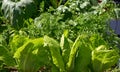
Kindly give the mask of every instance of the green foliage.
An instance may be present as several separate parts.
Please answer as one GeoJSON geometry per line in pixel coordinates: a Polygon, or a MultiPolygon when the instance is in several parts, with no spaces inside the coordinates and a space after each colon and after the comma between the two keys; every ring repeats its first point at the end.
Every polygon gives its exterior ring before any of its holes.
{"type": "Polygon", "coordinates": [[[91,49],[94,50],[96,48],[101,45],[104,45],[109,46],[106,44],[108,44],[99,34],[96,34],[92,35],[89,39],[90,42],[92,47],[91,49]]]}
{"type": "Polygon", "coordinates": [[[87,34],[83,34],[78,36],[74,43],[70,40],[68,39],[67,35],[67,31],[65,31],[61,39],[60,45],[55,39],[54,39],[47,36],[44,36],[44,38],[29,39],[26,37],[24,37],[16,35],[12,38],[14,40],[11,40],[11,46],[9,47],[13,48],[12,47],[16,49],[15,51],[14,49],[14,56],[15,60],[14,61],[13,56],[8,49],[7,51],[6,48],[2,46],[0,51],[5,51],[3,52],[5,53],[1,52],[0,60],[4,62],[6,65],[10,65],[11,63],[14,65],[18,65],[18,67],[19,71],[24,72],[28,71],[31,72],[35,72],[39,70],[39,68],[46,65],[51,66],[50,70],[53,72],[57,72],[55,71],[62,72],[71,72],[73,71],[78,72],[82,72],[82,71],[86,72],[90,71],[95,72],[102,72],[107,69],[114,65],[118,60],[119,56],[116,50],[114,49],[109,50],[107,42],[104,41],[100,36],[96,34],[87,36],[87,34]],[[10,59],[13,62],[9,62],[10,59]],[[16,59],[16,64],[14,63],[15,61],[16,59]],[[95,41],[98,40],[98,42],[95,41]],[[12,45],[15,44],[15,46],[12,45]],[[20,41],[17,41],[18,40],[20,41]]]}
{"type": "Polygon", "coordinates": [[[58,6],[58,0],[50,0],[54,8],[57,8],[58,6]]]}
{"type": "MultiPolygon", "coordinates": [[[[0,16],[2,16],[2,11],[0,9],[0,16]]],[[[0,7],[1,9],[2,1],[2,0],[0,2],[0,7]]]]}
{"type": "Polygon", "coordinates": [[[55,38],[58,39],[61,37],[64,27],[65,24],[58,21],[62,18],[57,15],[53,15],[49,13],[44,13],[40,15],[39,17],[35,18],[34,22],[35,26],[35,29],[37,29],[41,36],[47,35],[55,38]]]}
{"type": "Polygon", "coordinates": [[[10,42],[9,44],[11,49],[11,53],[13,53],[14,54],[19,47],[20,47],[28,41],[29,39],[26,37],[18,35],[17,35],[13,36],[13,37],[10,42]]]}
{"type": "Polygon", "coordinates": [[[60,42],[60,46],[62,51],[62,55],[65,65],[66,65],[69,60],[69,56],[68,56],[70,53],[71,47],[73,44],[73,42],[69,39],[68,38],[68,30],[66,30],[62,36],[60,42]]]}
{"type": "Polygon", "coordinates": [[[91,4],[95,6],[98,4],[98,0],[90,0],[91,4]]]}
{"type": "Polygon", "coordinates": [[[27,17],[33,16],[31,15],[35,12],[36,8],[34,4],[34,1],[32,0],[22,0],[18,2],[14,2],[10,0],[3,0],[2,5],[2,9],[4,13],[4,15],[10,22],[12,24],[14,28],[19,29],[24,26],[23,23],[24,23],[24,19],[29,18],[27,17]]]}
{"type": "Polygon", "coordinates": [[[60,52],[60,47],[59,43],[55,40],[47,36],[44,37],[45,42],[45,46],[46,44],[49,48],[52,58],[53,62],[60,70],[60,72],[64,72],[65,70],[65,66],[60,52]]]}
{"type": "Polygon", "coordinates": [[[70,71],[72,71],[74,67],[74,63],[75,57],[77,53],[79,46],[80,40],[80,36],[78,36],[73,45],[70,52],[69,56],[69,60],[67,64],[67,67],[68,71],[72,72],[70,71]]]}
{"type": "Polygon", "coordinates": [[[49,62],[48,56],[46,50],[43,46],[44,42],[43,38],[39,38],[37,39],[29,40],[22,46],[18,48],[14,55],[15,60],[16,58],[17,63],[19,66],[21,72],[36,72],[40,69],[39,68],[43,66],[49,62]]]}
{"type": "Polygon", "coordinates": [[[110,50],[106,49],[106,46],[104,45],[100,45],[100,46],[96,48],[96,49],[92,51],[92,61],[94,72],[102,72],[109,68],[117,62],[119,57],[118,53],[114,50],[110,50]]]}
{"type": "Polygon", "coordinates": [[[1,25],[0,26],[0,64],[2,68],[2,65],[17,67],[17,69],[21,72],[36,72],[39,70],[47,72],[98,72],[102,72],[106,70],[117,63],[119,56],[118,52],[120,52],[116,50],[117,45],[115,44],[119,44],[118,38],[114,35],[110,35],[106,34],[106,25],[107,27],[106,21],[111,18],[113,11],[113,6],[108,4],[107,5],[107,0],[105,0],[101,3],[98,4],[96,0],[93,3],[93,0],[63,0],[65,1],[59,0],[3,0],[0,21],[1,25]],[[5,18],[1,15],[3,10],[4,16],[9,20],[3,19],[5,18]],[[7,24],[11,23],[14,28],[10,27],[12,26],[7,24]]]}
{"type": "Polygon", "coordinates": [[[89,67],[91,60],[91,51],[93,50],[91,50],[88,36],[84,35],[82,35],[80,41],[79,45],[78,54],[76,56],[75,61],[75,65],[74,69],[75,67],[74,72],[89,72],[90,68],[89,67]]]}
{"type": "Polygon", "coordinates": [[[106,12],[107,13],[102,13],[104,12],[102,8],[98,6],[96,9],[92,9],[91,11],[92,6],[91,8],[87,8],[91,6],[88,5],[90,5],[88,1],[87,2],[85,1],[86,2],[78,1],[73,1],[73,3],[69,2],[71,3],[67,6],[62,6],[64,5],[59,6],[56,10],[49,12],[42,13],[39,17],[35,18],[34,23],[35,21],[35,28],[34,28],[36,32],[36,29],[39,31],[36,33],[40,32],[41,36],[47,35],[59,40],[64,30],[68,29],[69,33],[69,35],[70,39],[75,40],[75,38],[76,38],[78,34],[85,33],[86,33],[86,32],[91,34],[92,33],[105,33],[106,27],[107,23],[106,25],[106,19],[107,21],[110,17],[110,15],[106,12]],[[81,6],[78,6],[83,4],[85,3],[86,5],[83,9],[78,7],[80,7],[81,6]]]}
{"type": "Polygon", "coordinates": [[[10,66],[15,66],[16,64],[14,59],[11,53],[10,53],[8,48],[4,48],[6,47],[0,45],[0,61],[4,62],[2,64],[6,63],[4,64],[10,66]]]}

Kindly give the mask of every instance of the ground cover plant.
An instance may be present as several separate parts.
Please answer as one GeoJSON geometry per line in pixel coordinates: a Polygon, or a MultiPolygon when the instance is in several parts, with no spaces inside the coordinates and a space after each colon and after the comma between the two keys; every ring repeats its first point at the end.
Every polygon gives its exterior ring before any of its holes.
{"type": "Polygon", "coordinates": [[[38,72],[36,71],[45,72],[90,72],[119,71],[119,46],[120,40],[114,32],[110,27],[109,24],[109,20],[116,17],[114,11],[116,5],[115,5],[114,1],[110,0],[105,0],[101,1],[95,0],[96,1],[90,0],[2,0],[0,3],[1,10],[0,11],[0,71],[3,72],[17,71],[20,72],[38,72]]]}

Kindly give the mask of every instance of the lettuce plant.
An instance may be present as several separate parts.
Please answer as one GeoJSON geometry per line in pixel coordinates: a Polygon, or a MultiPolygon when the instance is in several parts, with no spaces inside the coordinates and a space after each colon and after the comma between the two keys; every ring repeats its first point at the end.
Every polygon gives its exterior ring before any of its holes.
{"type": "Polygon", "coordinates": [[[12,55],[9,50],[9,49],[1,45],[0,46],[0,61],[2,61],[2,64],[9,66],[13,66],[13,68],[16,64],[15,60],[12,56],[12,55]]]}
{"type": "Polygon", "coordinates": [[[116,63],[117,63],[119,57],[118,53],[114,50],[108,50],[105,45],[101,45],[99,46],[94,50],[92,52],[92,63],[94,72],[102,72],[114,65],[116,63]]]}
{"type": "Polygon", "coordinates": [[[40,69],[39,68],[45,65],[49,62],[49,58],[47,57],[50,56],[46,54],[48,54],[46,50],[47,49],[43,47],[44,41],[44,39],[42,38],[37,38],[39,39],[27,40],[29,41],[24,44],[24,45],[17,49],[16,53],[15,51],[14,58],[15,58],[17,63],[19,66],[19,68],[20,72],[36,72],[40,69]]]}
{"type": "Polygon", "coordinates": [[[89,35],[89,36],[86,34],[79,35],[75,41],[74,42],[69,39],[68,36],[68,31],[65,31],[61,38],[60,44],[57,40],[56,40],[48,36],[40,37],[41,38],[29,39],[29,38],[16,35],[12,38],[10,45],[11,49],[11,51],[8,49],[2,46],[0,46],[0,61],[3,61],[6,65],[11,66],[16,66],[20,72],[37,72],[39,69],[40,68],[44,66],[50,66],[49,70],[52,72],[83,72],[81,71],[88,72],[102,72],[106,70],[112,66],[116,63],[117,63],[119,56],[116,50],[114,49],[109,49],[109,46],[107,46],[107,42],[106,42],[98,35],[89,35]],[[98,42],[95,41],[98,40],[98,42]]]}

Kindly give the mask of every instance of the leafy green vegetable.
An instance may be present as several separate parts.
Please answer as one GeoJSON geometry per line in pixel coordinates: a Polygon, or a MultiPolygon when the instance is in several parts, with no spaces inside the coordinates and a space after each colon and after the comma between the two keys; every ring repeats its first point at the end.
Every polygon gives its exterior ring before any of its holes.
{"type": "Polygon", "coordinates": [[[71,72],[74,68],[74,65],[75,57],[77,53],[78,49],[80,45],[78,44],[80,44],[80,40],[81,36],[78,36],[74,43],[72,47],[69,55],[69,59],[67,63],[67,70],[71,72]]]}
{"type": "Polygon", "coordinates": [[[60,47],[59,43],[55,40],[47,36],[44,37],[45,43],[45,45],[48,46],[52,57],[53,62],[60,70],[60,72],[64,72],[65,70],[65,66],[62,56],[60,52],[60,47]]]}
{"type": "Polygon", "coordinates": [[[48,63],[49,61],[46,49],[43,47],[44,41],[44,39],[42,38],[38,38],[36,39],[30,40],[22,46],[19,48],[17,50],[14,55],[15,60],[16,58],[17,63],[19,66],[21,72],[37,72],[41,66],[42,66],[48,63]]]}
{"type": "Polygon", "coordinates": [[[75,59],[75,63],[74,72],[89,72],[90,68],[89,67],[91,60],[91,51],[92,51],[89,45],[89,38],[87,37],[90,37],[86,35],[82,35],[80,38],[80,40],[78,52],[75,59]]]}
{"type": "Polygon", "coordinates": [[[26,37],[19,35],[14,35],[13,38],[11,38],[9,45],[10,45],[11,53],[13,53],[14,54],[19,47],[20,47],[29,40],[28,37],[26,37]]]}
{"type": "Polygon", "coordinates": [[[112,49],[118,46],[116,45],[120,42],[116,39],[115,40],[115,35],[107,35],[106,32],[106,22],[109,18],[113,17],[112,10],[115,9],[110,6],[114,5],[110,2],[110,5],[105,3],[109,0],[105,0],[98,4],[97,0],[93,1],[94,0],[3,0],[1,1],[0,2],[0,8],[2,4],[2,9],[0,12],[0,45],[0,64],[16,67],[17,66],[19,71],[22,72],[36,72],[40,69],[41,71],[48,72],[48,71],[53,72],[102,72],[106,70],[112,66],[116,63],[119,57],[116,50],[112,49]],[[3,13],[4,15],[8,20],[4,20],[3,13]],[[12,24],[13,28],[8,23],[12,24]],[[65,31],[63,35],[62,36],[63,31],[65,31]],[[38,38],[40,37],[45,37],[43,38],[38,38]]]}
{"type": "Polygon", "coordinates": [[[91,49],[93,50],[97,47],[101,45],[106,45],[107,47],[107,42],[98,34],[93,34],[89,39],[90,42],[92,47],[91,49]]]}
{"type": "Polygon", "coordinates": [[[117,52],[115,51],[117,50],[108,50],[105,45],[101,45],[99,46],[94,50],[92,52],[92,63],[94,71],[95,72],[102,72],[107,69],[114,65],[118,60],[119,56],[117,52]]]}
{"type": "Polygon", "coordinates": [[[0,62],[1,60],[4,64],[5,62],[5,65],[10,66],[15,66],[16,64],[14,58],[13,59],[11,52],[10,54],[9,49],[5,48],[5,47],[0,45],[0,62]]]}
{"type": "Polygon", "coordinates": [[[60,45],[62,51],[62,55],[65,65],[66,65],[69,59],[69,56],[68,55],[70,54],[71,46],[72,43],[70,42],[67,36],[68,34],[68,30],[66,30],[62,36],[61,38],[60,45]]]}

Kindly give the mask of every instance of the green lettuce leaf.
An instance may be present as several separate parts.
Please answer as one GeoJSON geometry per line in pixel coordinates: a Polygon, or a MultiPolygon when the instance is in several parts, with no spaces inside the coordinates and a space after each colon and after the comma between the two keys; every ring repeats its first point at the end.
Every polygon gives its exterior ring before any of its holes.
{"type": "Polygon", "coordinates": [[[38,38],[36,39],[30,40],[22,46],[19,48],[17,50],[14,55],[15,60],[16,58],[17,63],[19,66],[21,72],[37,72],[41,66],[46,65],[44,64],[48,64],[49,60],[47,53],[48,55],[48,53],[44,47],[43,48],[44,40],[43,38],[38,38]]]}
{"type": "Polygon", "coordinates": [[[106,41],[98,34],[93,34],[89,39],[91,47],[93,47],[91,49],[93,50],[99,46],[102,45],[106,45],[107,46],[108,45],[106,41]]]}
{"type": "Polygon", "coordinates": [[[71,40],[67,38],[68,33],[67,35],[68,31],[65,31],[61,38],[60,45],[62,51],[62,55],[65,65],[66,65],[69,59],[69,56],[68,56],[70,53],[71,47],[73,43],[71,42],[73,41],[69,41],[71,40]]]}
{"type": "Polygon", "coordinates": [[[0,45],[0,61],[1,61],[7,65],[8,66],[15,66],[16,65],[15,60],[12,55],[9,51],[8,49],[3,46],[0,45]]]}
{"type": "Polygon", "coordinates": [[[75,72],[89,72],[89,65],[91,61],[91,48],[89,46],[89,37],[86,35],[82,35],[80,38],[80,40],[78,52],[75,59],[75,63],[74,66],[75,64],[74,71],[75,72]]]}
{"type": "Polygon", "coordinates": [[[105,45],[100,45],[100,46],[96,48],[96,49],[92,51],[92,63],[94,72],[105,72],[103,71],[111,67],[112,66],[116,63],[117,63],[119,56],[119,55],[116,50],[113,49],[109,50],[107,49],[105,45]]]}
{"type": "Polygon", "coordinates": [[[79,46],[80,42],[80,37],[82,36],[78,36],[74,43],[73,44],[69,55],[69,59],[67,63],[67,70],[70,72],[74,69],[74,63],[76,55],[78,51],[80,44],[79,46]]]}
{"type": "Polygon", "coordinates": [[[47,36],[44,36],[45,43],[46,44],[44,45],[49,47],[49,50],[51,54],[53,62],[60,70],[60,72],[64,72],[65,71],[65,67],[63,59],[60,51],[60,47],[59,43],[55,40],[47,36]]]}
{"type": "Polygon", "coordinates": [[[14,54],[19,47],[20,47],[29,40],[29,38],[24,36],[18,35],[14,35],[11,39],[9,44],[11,51],[12,54],[14,54]]]}

